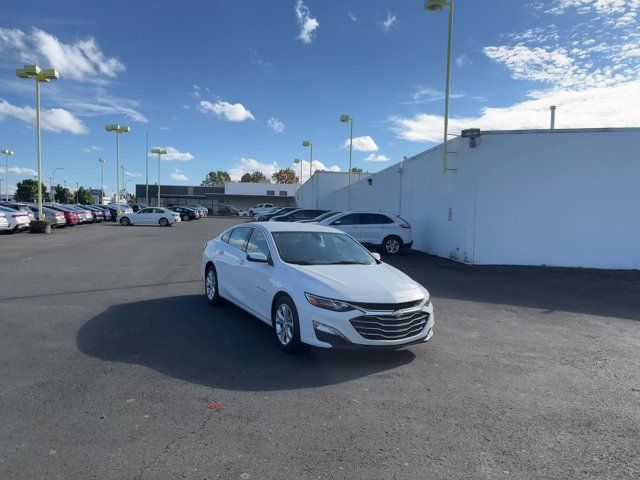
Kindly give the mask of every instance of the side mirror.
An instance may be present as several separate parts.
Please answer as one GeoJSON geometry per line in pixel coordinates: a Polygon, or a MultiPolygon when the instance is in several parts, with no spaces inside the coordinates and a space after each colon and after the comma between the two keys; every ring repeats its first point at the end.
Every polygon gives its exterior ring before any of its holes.
{"type": "Polygon", "coordinates": [[[380,262],[381,260],[381,255],[377,252],[370,252],[372,256],[376,261],[380,262]]]}
{"type": "Polygon", "coordinates": [[[247,261],[261,263],[265,263],[272,264],[272,263],[265,254],[258,252],[251,252],[246,254],[246,257],[247,261]]]}
{"type": "Polygon", "coordinates": [[[332,225],[339,225],[343,222],[341,220],[337,220],[333,222],[332,225]]]}

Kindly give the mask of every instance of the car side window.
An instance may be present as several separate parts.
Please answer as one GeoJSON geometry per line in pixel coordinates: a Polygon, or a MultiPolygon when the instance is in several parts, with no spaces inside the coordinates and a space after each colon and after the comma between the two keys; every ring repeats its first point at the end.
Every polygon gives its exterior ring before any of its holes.
{"type": "Polygon", "coordinates": [[[269,248],[267,240],[265,236],[262,232],[257,229],[253,229],[252,233],[247,245],[246,250],[247,253],[260,253],[264,254],[267,258],[271,257],[269,248]]]}
{"type": "Polygon", "coordinates": [[[360,224],[389,224],[394,222],[388,216],[381,214],[361,214],[360,224]]]}
{"type": "Polygon", "coordinates": [[[239,227],[232,231],[228,242],[230,245],[243,251],[245,251],[248,237],[250,233],[251,229],[247,227],[239,227]]]}
{"type": "Polygon", "coordinates": [[[335,220],[330,224],[333,225],[356,225],[359,223],[359,219],[360,215],[358,214],[349,214],[335,220]]]}
{"type": "Polygon", "coordinates": [[[228,231],[221,236],[221,240],[227,243],[229,242],[230,234],[232,232],[228,231]]]}
{"type": "Polygon", "coordinates": [[[148,208],[146,209],[142,209],[137,212],[139,213],[151,213],[151,210],[153,210],[148,208]]]}

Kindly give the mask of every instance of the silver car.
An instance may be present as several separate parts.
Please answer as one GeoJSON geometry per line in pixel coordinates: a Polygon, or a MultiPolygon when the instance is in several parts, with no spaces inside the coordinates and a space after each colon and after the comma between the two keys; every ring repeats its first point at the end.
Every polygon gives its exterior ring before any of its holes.
{"type": "MultiPolygon", "coordinates": [[[[43,206],[42,210],[46,221],[50,222],[53,228],[62,228],[66,226],[66,221],[65,217],[63,213],[43,206]]],[[[27,206],[32,213],[33,213],[34,217],[38,215],[38,206],[33,204],[29,204],[25,206],[27,206]]]]}

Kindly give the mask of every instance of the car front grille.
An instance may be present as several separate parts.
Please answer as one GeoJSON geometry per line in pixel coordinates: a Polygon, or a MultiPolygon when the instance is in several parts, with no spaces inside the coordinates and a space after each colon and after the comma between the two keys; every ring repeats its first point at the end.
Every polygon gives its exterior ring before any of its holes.
{"type": "Polygon", "coordinates": [[[352,305],[365,310],[374,311],[394,311],[401,310],[418,307],[422,303],[423,299],[419,299],[417,300],[400,303],[375,303],[349,302],[352,305]]]}
{"type": "Polygon", "coordinates": [[[398,317],[391,315],[361,316],[350,320],[351,324],[362,337],[369,340],[396,340],[408,338],[419,334],[424,328],[429,318],[429,313],[422,311],[410,313],[398,317]]]}

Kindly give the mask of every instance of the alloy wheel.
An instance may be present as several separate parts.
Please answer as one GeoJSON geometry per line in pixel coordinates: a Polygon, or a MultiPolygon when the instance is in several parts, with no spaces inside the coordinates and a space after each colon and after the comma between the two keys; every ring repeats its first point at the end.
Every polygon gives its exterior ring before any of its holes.
{"type": "Polygon", "coordinates": [[[395,238],[389,238],[385,243],[385,251],[390,254],[397,254],[400,249],[400,245],[399,241],[395,238]]]}
{"type": "Polygon", "coordinates": [[[293,338],[294,332],[294,321],[293,314],[290,308],[286,303],[283,303],[278,306],[276,313],[275,324],[277,336],[279,341],[283,346],[287,346],[293,338]]]}
{"type": "Polygon", "coordinates": [[[206,295],[209,301],[213,301],[215,296],[216,288],[216,280],[213,268],[209,268],[206,275],[205,284],[206,295]]]}

